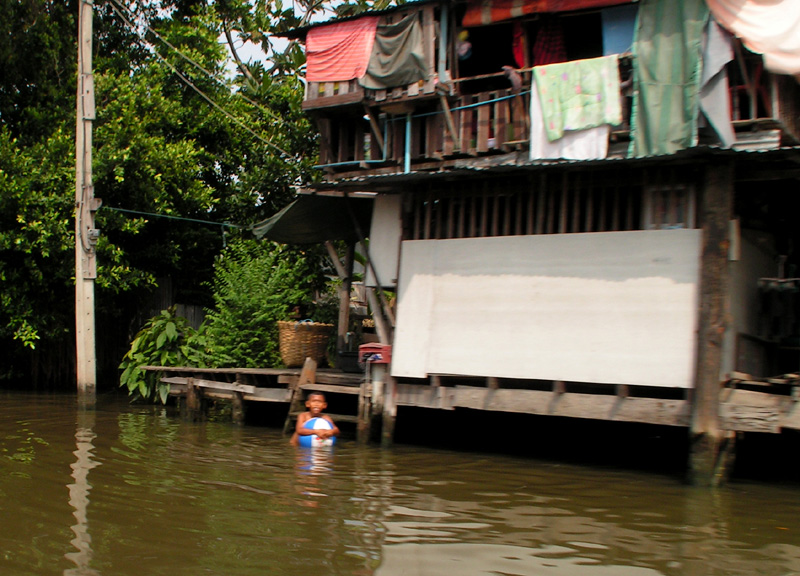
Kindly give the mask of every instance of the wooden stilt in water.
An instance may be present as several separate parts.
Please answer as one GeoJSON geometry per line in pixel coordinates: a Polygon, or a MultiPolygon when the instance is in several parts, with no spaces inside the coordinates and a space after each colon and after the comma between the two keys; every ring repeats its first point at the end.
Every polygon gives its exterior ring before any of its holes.
{"type": "Polygon", "coordinates": [[[397,414],[396,397],[396,384],[395,380],[388,372],[385,377],[384,384],[383,408],[382,415],[382,433],[381,442],[382,446],[387,447],[393,445],[395,424],[397,414]]]}
{"type": "Polygon", "coordinates": [[[185,409],[181,411],[184,419],[192,422],[201,421],[204,417],[204,402],[201,388],[195,385],[193,378],[188,378],[187,383],[185,409]]]}
{"type": "Polygon", "coordinates": [[[357,441],[363,444],[368,443],[371,437],[372,423],[372,416],[374,407],[372,403],[371,382],[366,380],[360,385],[358,411],[357,434],[357,441]]]}
{"type": "Polygon", "coordinates": [[[702,194],[703,234],[700,286],[700,306],[698,322],[697,363],[690,430],[691,450],[689,466],[689,479],[692,484],[703,486],[716,486],[726,481],[732,452],[725,447],[733,443],[733,438],[727,438],[721,429],[719,416],[721,383],[720,378],[724,335],[728,324],[729,294],[729,222],[732,216],[734,166],[730,163],[724,165],[709,165],[706,169],[702,194]]]}
{"type": "Polygon", "coordinates": [[[242,392],[232,392],[232,396],[231,400],[232,406],[232,420],[234,424],[241,425],[245,423],[245,415],[246,415],[244,402],[242,392]]]}

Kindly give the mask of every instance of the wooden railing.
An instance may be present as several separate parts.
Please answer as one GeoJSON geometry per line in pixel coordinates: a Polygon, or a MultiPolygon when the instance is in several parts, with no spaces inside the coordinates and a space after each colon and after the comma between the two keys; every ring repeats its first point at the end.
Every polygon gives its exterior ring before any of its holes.
{"type": "MultiPolygon", "coordinates": [[[[434,163],[449,159],[495,155],[528,149],[530,134],[530,92],[525,90],[515,93],[509,88],[471,94],[453,95],[453,85],[434,85],[433,89],[425,82],[387,92],[366,91],[364,100],[351,115],[328,116],[318,119],[321,135],[321,164],[332,172],[374,169],[384,167],[422,169],[434,167],[434,163]]],[[[800,142],[800,87],[792,77],[760,73],[760,61],[747,61],[739,68],[740,62],[730,64],[749,81],[743,82],[733,74],[730,81],[731,117],[737,132],[737,148],[772,147],[800,142]]],[[[630,100],[623,102],[623,124],[612,133],[612,143],[617,142],[621,151],[626,149],[630,122],[630,100]]],[[[348,94],[339,86],[339,94],[348,94]]]]}
{"type": "Polygon", "coordinates": [[[528,109],[530,100],[527,92],[515,94],[508,89],[456,97],[440,96],[427,111],[402,114],[374,116],[369,114],[364,118],[335,119],[327,118],[318,120],[322,146],[321,161],[324,166],[333,169],[353,169],[355,164],[372,162],[393,165],[402,165],[408,157],[411,161],[440,160],[447,157],[472,156],[504,152],[527,147],[530,123],[528,109]]]}

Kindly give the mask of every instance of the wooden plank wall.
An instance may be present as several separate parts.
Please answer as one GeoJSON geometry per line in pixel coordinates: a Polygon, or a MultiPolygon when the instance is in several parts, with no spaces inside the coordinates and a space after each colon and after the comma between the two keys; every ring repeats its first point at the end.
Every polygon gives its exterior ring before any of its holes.
{"type": "Polygon", "coordinates": [[[407,195],[404,240],[419,240],[534,234],[553,234],[635,230],[642,229],[642,174],[629,171],[611,171],[595,172],[574,170],[557,173],[543,171],[525,178],[496,178],[480,182],[464,182],[455,189],[442,190],[435,188],[407,195]]]}

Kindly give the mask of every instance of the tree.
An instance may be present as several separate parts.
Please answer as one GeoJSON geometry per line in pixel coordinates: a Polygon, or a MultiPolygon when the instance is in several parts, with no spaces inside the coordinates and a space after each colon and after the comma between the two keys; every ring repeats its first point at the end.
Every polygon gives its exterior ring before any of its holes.
{"type": "MultiPolygon", "coordinates": [[[[172,277],[179,298],[205,305],[212,302],[206,282],[212,275],[214,259],[225,243],[223,221],[245,226],[277,210],[292,198],[291,185],[306,179],[313,160],[314,135],[300,111],[301,84],[293,76],[278,80],[242,99],[226,73],[226,54],[217,41],[221,28],[214,12],[205,3],[139,4],[135,14],[114,1],[95,7],[95,75],[98,117],[95,123],[94,186],[104,205],[96,217],[102,232],[98,246],[98,362],[113,372],[135,328],[135,317],[161,278],[172,277]]],[[[0,1],[0,14],[5,21],[22,23],[10,39],[5,35],[0,43],[0,178],[2,189],[0,223],[0,340],[5,348],[0,375],[9,378],[30,375],[41,384],[61,382],[71,386],[74,349],[73,237],[76,3],[0,1]]]]}
{"type": "MultiPolygon", "coordinates": [[[[94,6],[96,103],[93,167],[95,194],[104,201],[96,221],[102,233],[98,242],[97,317],[99,383],[115,381],[117,364],[160,282],[170,277],[176,300],[209,306],[214,303],[210,284],[215,258],[226,243],[247,235],[247,226],[276,212],[294,198],[294,187],[315,179],[316,134],[301,109],[303,52],[296,42],[276,43],[273,34],[309,23],[321,13],[334,14],[329,3],[311,0],[296,1],[297,13],[278,2],[234,0],[146,0],[132,4],[112,0],[94,6]],[[233,44],[247,39],[269,50],[270,64],[243,62],[234,49],[239,74],[230,78],[227,53],[220,36],[233,44]]],[[[74,385],[73,209],[77,2],[0,0],[1,21],[18,23],[0,43],[0,340],[6,351],[0,361],[0,379],[27,378],[35,384],[74,385]]],[[[339,15],[388,4],[385,0],[336,4],[339,15]]]]}

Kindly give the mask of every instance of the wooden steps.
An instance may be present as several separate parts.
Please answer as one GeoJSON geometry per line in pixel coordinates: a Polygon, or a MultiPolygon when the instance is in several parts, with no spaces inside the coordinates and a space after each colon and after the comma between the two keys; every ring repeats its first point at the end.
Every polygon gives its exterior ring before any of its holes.
{"type": "Polygon", "coordinates": [[[358,395],[358,401],[356,414],[325,413],[336,423],[355,423],[357,427],[357,437],[362,441],[368,439],[370,424],[370,395],[371,390],[364,381],[357,385],[341,383],[342,384],[317,383],[317,363],[312,358],[307,358],[297,381],[289,390],[291,396],[289,410],[284,425],[284,435],[293,433],[297,417],[305,411],[305,400],[307,392],[323,392],[330,403],[330,395],[358,395]]]}

